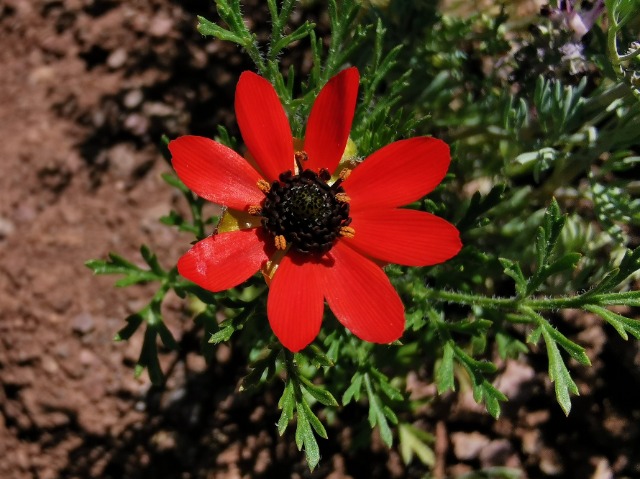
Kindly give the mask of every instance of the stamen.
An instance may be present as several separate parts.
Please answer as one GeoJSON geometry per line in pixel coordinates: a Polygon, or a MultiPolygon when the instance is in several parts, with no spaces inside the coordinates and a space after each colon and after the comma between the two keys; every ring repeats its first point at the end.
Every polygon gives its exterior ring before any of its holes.
{"type": "Polygon", "coordinates": [[[308,160],[308,154],[304,151],[296,151],[295,154],[295,159],[296,161],[305,162],[308,160]]]}
{"type": "Polygon", "coordinates": [[[351,170],[347,168],[344,168],[339,174],[339,178],[344,181],[345,180],[350,176],[351,172],[351,170]]]}
{"type": "Polygon", "coordinates": [[[347,168],[341,170],[338,176],[338,179],[333,183],[332,188],[336,188],[340,186],[342,182],[346,180],[349,176],[351,174],[351,170],[347,168]]]}
{"type": "Polygon", "coordinates": [[[258,180],[257,185],[258,188],[265,193],[267,193],[270,191],[271,187],[270,183],[263,179],[259,179],[261,180],[258,180]]]}
{"type": "Polygon", "coordinates": [[[247,210],[250,215],[255,216],[260,216],[262,212],[262,207],[258,205],[250,205],[247,210]]]}
{"type": "Polygon", "coordinates": [[[299,173],[300,171],[301,173],[304,169],[303,163],[307,161],[308,161],[308,154],[304,151],[296,151],[294,154],[294,159],[298,168],[299,173]]]}
{"type": "Polygon", "coordinates": [[[349,238],[353,238],[355,234],[355,229],[349,226],[344,226],[340,228],[340,235],[349,238]]]}
{"type": "Polygon", "coordinates": [[[324,168],[321,168],[319,172],[319,176],[322,180],[326,182],[330,180],[331,178],[331,174],[328,169],[324,168]]]}
{"type": "Polygon", "coordinates": [[[286,240],[284,236],[282,235],[277,235],[279,236],[275,236],[274,241],[276,249],[281,250],[285,250],[287,246],[286,240]]]}
{"type": "Polygon", "coordinates": [[[338,193],[335,195],[335,199],[340,202],[345,203],[349,203],[351,200],[351,198],[345,193],[338,193]]]}

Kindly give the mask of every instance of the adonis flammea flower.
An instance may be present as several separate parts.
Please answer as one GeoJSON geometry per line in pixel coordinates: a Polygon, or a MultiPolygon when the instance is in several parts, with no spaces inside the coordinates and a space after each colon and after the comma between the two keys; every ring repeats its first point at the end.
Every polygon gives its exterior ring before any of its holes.
{"type": "Polygon", "coordinates": [[[262,77],[250,72],[242,73],[236,89],[235,106],[238,123],[252,163],[224,145],[203,137],[191,136],[180,137],[169,144],[174,168],[183,182],[198,195],[228,209],[216,233],[196,243],[177,263],[181,275],[208,290],[216,292],[235,287],[262,269],[270,283],[267,304],[267,314],[272,330],[283,345],[294,353],[306,347],[320,332],[325,300],[338,320],[357,337],[374,343],[389,343],[401,337],[405,323],[403,303],[379,264],[392,263],[413,266],[426,266],[441,263],[456,255],[462,246],[457,229],[446,221],[429,213],[399,208],[419,199],[434,189],[444,178],[450,162],[449,148],[444,142],[428,137],[419,137],[395,142],[370,155],[352,171],[338,166],[348,141],[357,98],[359,75],[356,68],[348,68],[331,79],[320,92],[309,116],[304,142],[293,139],[286,114],[272,85],[262,77]]]}

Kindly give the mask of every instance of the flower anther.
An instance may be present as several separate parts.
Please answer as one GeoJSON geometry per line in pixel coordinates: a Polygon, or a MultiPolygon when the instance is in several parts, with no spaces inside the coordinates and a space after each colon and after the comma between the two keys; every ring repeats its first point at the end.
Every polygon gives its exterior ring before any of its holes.
{"type": "Polygon", "coordinates": [[[284,235],[276,235],[274,238],[274,242],[276,249],[285,251],[284,250],[287,248],[287,244],[286,239],[284,235]]]}
{"type": "Polygon", "coordinates": [[[269,192],[271,187],[270,183],[263,179],[259,179],[257,183],[257,186],[262,192],[267,193],[269,192]]]}
{"type": "Polygon", "coordinates": [[[335,196],[336,200],[340,202],[349,203],[350,201],[350,197],[345,193],[337,193],[335,196]]]}
{"type": "Polygon", "coordinates": [[[355,232],[354,228],[348,226],[344,226],[340,228],[340,235],[348,238],[352,238],[355,236],[355,232]]]}
{"type": "Polygon", "coordinates": [[[255,216],[260,216],[262,212],[262,207],[258,205],[250,205],[247,210],[250,215],[255,216]]]}

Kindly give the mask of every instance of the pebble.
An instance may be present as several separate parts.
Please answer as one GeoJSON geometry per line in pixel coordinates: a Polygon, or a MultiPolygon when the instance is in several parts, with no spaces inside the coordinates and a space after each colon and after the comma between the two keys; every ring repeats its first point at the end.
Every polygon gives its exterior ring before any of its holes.
{"type": "Polygon", "coordinates": [[[15,226],[13,222],[12,223],[9,219],[2,217],[0,217],[0,240],[8,237],[13,234],[15,230],[15,226]]]}
{"type": "Polygon", "coordinates": [[[149,127],[149,120],[144,116],[137,113],[133,113],[135,114],[128,115],[124,122],[125,128],[135,135],[140,136],[144,135],[148,131],[149,127]]]}
{"type": "Polygon", "coordinates": [[[451,435],[451,439],[456,457],[461,460],[471,460],[477,458],[483,448],[488,445],[490,441],[489,438],[477,432],[465,433],[467,432],[456,432],[451,435]]]}
{"type": "Polygon", "coordinates": [[[139,106],[142,102],[144,98],[143,92],[139,89],[135,89],[128,92],[125,96],[123,102],[124,106],[129,109],[134,109],[139,106]]]}
{"type": "Polygon", "coordinates": [[[533,368],[526,364],[513,360],[509,360],[504,371],[498,379],[495,386],[508,397],[511,399],[515,398],[519,393],[523,393],[522,386],[533,379],[535,375],[533,368]]]}
{"type": "Polygon", "coordinates": [[[93,316],[90,313],[84,312],[78,314],[73,318],[72,323],[72,330],[83,335],[88,333],[94,329],[95,323],[93,316]]]}
{"type": "Polygon", "coordinates": [[[55,81],[56,73],[53,67],[47,66],[42,66],[32,70],[28,78],[29,83],[37,85],[40,84],[46,84],[55,81]]]}
{"type": "Polygon", "coordinates": [[[149,30],[149,34],[154,37],[164,37],[168,35],[171,31],[173,27],[173,20],[169,17],[162,15],[156,15],[152,20],[149,30]]]}
{"type": "Polygon", "coordinates": [[[111,53],[108,57],[106,62],[108,66],[112,69],[118,69],[122,67],[127,62],[128,56],[126,49],[122,48],[118,48],[111,53]]]}
{"type": "Polygon", "coordinates": [[[483,467],[500,466],[506,466],[509,458],[513,453],[513,450],[510,441],[506,439],[493,440],[485,447],[483,447],[479,454],[480,461],[483,467]]]}
{"type": "Polygon", "coordinates": [[[54,374],[58,372],[59,368],[58,364],[54,359],[50,357],[45,355],[42,359],[42,367],[46,372],[50,374],[54,374]]]}
{"type": "Polygon", "coordinates": [[[136,167],[136,161],[135,152],[132,147],[125,143],[119,143],[112,147],[108,153],[109,165],[110,169],[117,178],[126,179],[131,178],[136,167]]]}
{"type": "Polygon", "coordinates": [[[172,115],[174,111],[172,107],[166,104],[159,102],[149,102],[145,104],[143,109],[145,114],[150,117],[167,117],[172,115]]]}
{"type": "Polygon", "coordinates": [[[600,458],[598,462],[595,470],[593,475],[592,475],[591,479],[614,479],[614,474],[607,459],[605,458],[600,458]]]}
{"type": "Polygon", "coordinates": [[[555,451],[549,448],[544,448],[541,453],[541,459],[539,465],[541,471],[546,474],[550,476],[560,475],[563,471],[563,466],[555,451]]]}
{"type": "Polygon", "coordinates": [[[79,358],[79,362],[84,366],[90,366],[96,362],[96,356],[91,350],[84,348],[80,351],[79,358]]]}

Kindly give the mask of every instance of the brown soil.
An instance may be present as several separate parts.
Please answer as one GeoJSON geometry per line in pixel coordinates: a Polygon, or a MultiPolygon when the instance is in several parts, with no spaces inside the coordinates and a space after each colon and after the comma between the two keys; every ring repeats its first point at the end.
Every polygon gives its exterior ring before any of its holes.
{"type": "MultiPolygon", "coordinates": [[[[276,433],[278,385],[254,396],[237,392],[237,382],[245,368],[244,359],[223,345],[209,367],[196,353],[198,339],[177,298],[167,301],[166,320],[181,345],[181,353],[164,353],[161,359],[169,380],[163,389],[151,387],[145,375],[136,381],[131,373],[141,346],[139,334],[126,345],[111,341],[126,316],[142,307],[152,291],[145,287],[115,290],[112,278],[93,277],[82,263],[113,251],[135,259],[140,243],[147,243],[170,267],[191,239],[161,225],[156,219],[181,203],[159,177],[168,168],[155,148],[161,134],[176,136],[187,132],[212,136],[218,123],[233,129],[232,97],[238,73],[250,66],[235,47],[204,39],[194,31],[196,13],[216,18],[206,7],[210,2],[155,0],[140,1],[94,0],[4,0],[0,5],[0,127],[2,168],[0,194],[0,478],[99,478],[367,477],[422,477],[427,470],[415,463],[405,468],[397,451],[387,451],[376,438],[371,447],[355,448],[359,434],[368,430],[365,409],[351,406],[329,429],[330,441],[321,441],[322,460],[317,471],[310,475],[289,431],[282,439],[276,433]]],[[[468,393],[442,397],[410,421],[436,434],[437,477],[452,476],[474,468],[506,465],[524,468],[523,477],[640,477],[640,373],[640,351],[635,343],[624,343],[592,317],[577,318],[575,336],[588,345],[594,368],[574,368],[582,394],[568,419],[562,415],[545,375],[545,355],[534,355],[528,364],[507,363],[498,385],[513,398],[496,422],[474,404],[468,393]]],[[[408,378],[412,396],[418,398],[433,394],[430,371],[419,371],[408,378]]],[[[247,16],[257,25],[268,29],[264,8],[247,8],[247,16]]],[[[303,52],[290,60],[303,69],[308,66],[303,52]]]]}

